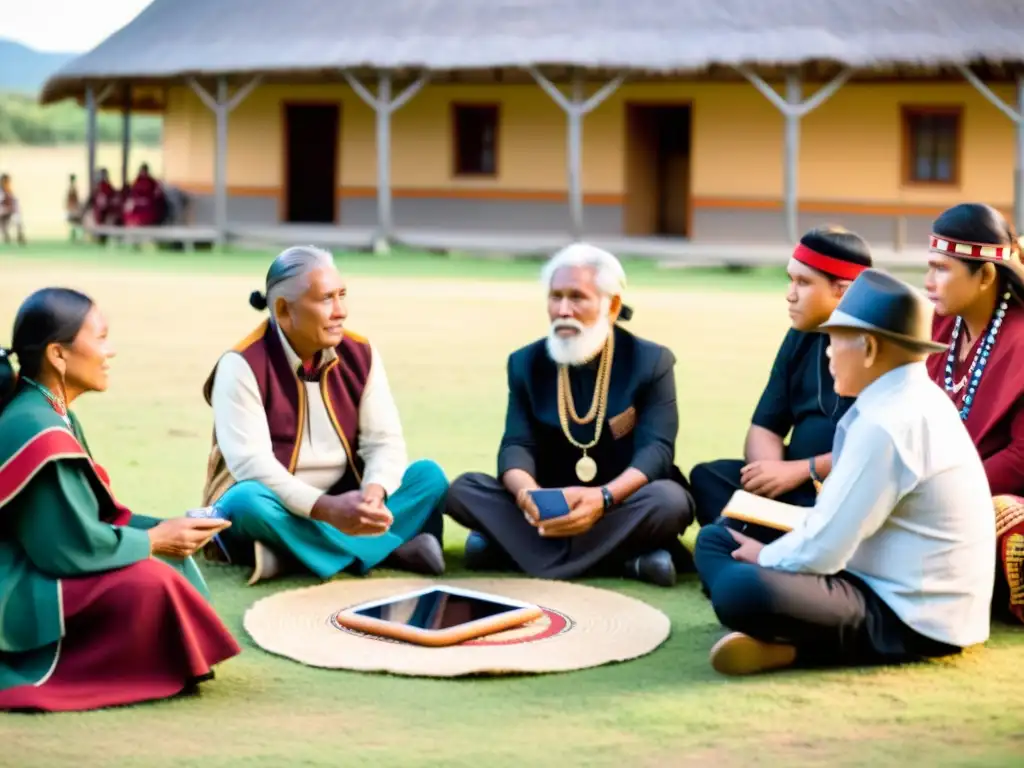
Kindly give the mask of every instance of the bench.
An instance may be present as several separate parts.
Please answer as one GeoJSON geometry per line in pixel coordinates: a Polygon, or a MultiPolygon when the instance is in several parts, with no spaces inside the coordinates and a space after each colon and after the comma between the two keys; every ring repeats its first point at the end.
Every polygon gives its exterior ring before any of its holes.
{"type": "Polygon", "coordinates": [[[87,233],[97,238],[102,238],[109,242],[135,245],[145,242],[175,246],[188,251],[195,250],[197,246],[211,247],[218,241],[218,232],[214,227],[186,226],[129,227],[106,225],[93,225],[87,224],[83,226],[87,233]]]}

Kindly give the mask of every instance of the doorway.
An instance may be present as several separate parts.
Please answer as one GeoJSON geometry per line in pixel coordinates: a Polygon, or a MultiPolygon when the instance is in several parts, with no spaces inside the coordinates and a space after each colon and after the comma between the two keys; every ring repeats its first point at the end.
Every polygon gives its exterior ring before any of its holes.
{"type": "Polygon", "coordinates": [[[690,232],[691,202],[690,188],[691,168],[691,109],[689,105],[643,105],[631,104],[627,106],[626,179],[624,222],[625,234],[633,236],[659,236],[688,237],[690,232]]]}
{"type": "Polygon", "coordinates": [[[340,119],[340,109],[338,104],[285,104],[285,199],[284,222],[335,223],[338,217],[337,192],[337,174],[340,119]]]}

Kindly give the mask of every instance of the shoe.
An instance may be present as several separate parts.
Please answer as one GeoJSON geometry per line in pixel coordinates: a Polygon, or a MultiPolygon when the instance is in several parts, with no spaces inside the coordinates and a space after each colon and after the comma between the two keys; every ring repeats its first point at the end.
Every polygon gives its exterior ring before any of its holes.
{"type": "Polygon", "coordinates": [[[473,571],[502,571],[515,569],[514,563],[502,549],[495,544],[485,535],[476,531],[471,531],[466,540],[464,548],[464,564],[467,569],[473,571]]]}
{"type": "Polygon", "coordinates": [[[281,574],[283,569],[280,560],[275,552],[258,540],[254,545],[254,568],[248,583],[250,587],[261,581],[271,579],[281,574]]]}
{"type": "Polygon", "coordinates": [[[677,578],[677,572],[671,555],[666,550],[657,550],[625,563],[625,577],[630,578],[664,587],[670,587],[675,586],[677,578]]]}
{"type": "Polygon", "coordinates": [[[438,576],[445,572],[445,562],[442,548],[437,538],[429,533],[421,533],[395,550],[384,565],[388,567],[425,575],[438,576]]]}
{"type": "Polygon", "coordinates": [[[727,635],[717,642],[710,652],[710,661],[713,669],[722,674],[733,676],[748,675],[791,666],[796,660],[796,650],[794,646],[786,644],[778,644],[762,642],[742,633],[734,632],[727,635]]]}

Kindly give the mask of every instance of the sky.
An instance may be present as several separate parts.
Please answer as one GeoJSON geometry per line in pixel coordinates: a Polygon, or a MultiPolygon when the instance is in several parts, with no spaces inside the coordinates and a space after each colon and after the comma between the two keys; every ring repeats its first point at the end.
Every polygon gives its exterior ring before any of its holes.
{"type": "Polygon", "coordinates": [[[94,0],[88,3],[81,0],[26,0],[22,2],[0,0],[0,5],[6,6],[0,16],[0,38],[11,39],[40,51],[77,53],[88,51],[126,24],[150,4],[151,0],[94,0]]]}

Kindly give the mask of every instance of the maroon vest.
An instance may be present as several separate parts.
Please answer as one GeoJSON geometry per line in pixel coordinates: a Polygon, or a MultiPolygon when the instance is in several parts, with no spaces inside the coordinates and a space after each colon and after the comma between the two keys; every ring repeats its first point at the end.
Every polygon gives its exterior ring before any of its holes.
{"type": "MultiPolygon", "coordinates": [[[[306,388],[299,380],[296,371],[291,369],[278,333],[270,322],[265,322],[233,349],[246,360],[253,372],[262,397],[275,457],[290,472],[294,472],[307,418],[306,388]]],[[[329,416],[347,454],[348,464],[345,475],[329,492],[338,493],[359,488],[362,483],[363,463],[358,454],[359,438],[359,406],[371,369],[372,355],[369,343],[364,337],[346,331],[343,341],[335,348],[337,358],[326,365],[322,371],[319,386],[329,416]]],[[[204,394],[209,404],[216,368],[204,386],[204,394]]]]}

